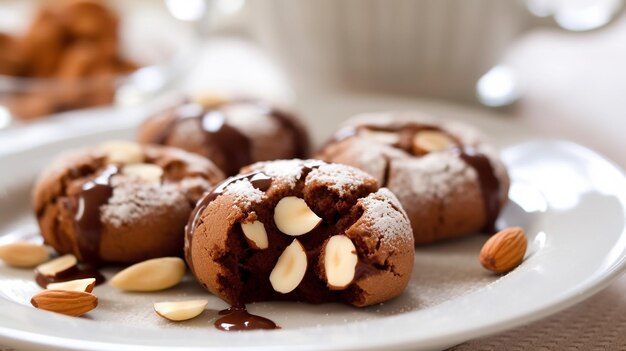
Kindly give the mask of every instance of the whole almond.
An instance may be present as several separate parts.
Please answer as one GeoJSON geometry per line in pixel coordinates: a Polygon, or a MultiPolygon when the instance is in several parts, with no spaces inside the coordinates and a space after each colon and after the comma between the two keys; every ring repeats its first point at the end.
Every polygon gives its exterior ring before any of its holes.
{"type": "Polygon", "coordinates": [[[186,268],[184,261],[177,257],[162,257],[141,262],[127,268],[118,273],[110,280],[110,284],[116,288],[127,291],[156,291],[169,288],[179,283],[184,276],[186,268]]]}
{"type": "Polygon", "coordinates": [[[32,297],[31,304],[36,308],[72,316],[80,316],[92,310],[97,307],[98,301],[97,297],[90,293],[77,291],[57,290],[43,290],[32,297]]]}
{"type": "Polygon", "coordinates": [[[480,253],[480,262],[484,268],[497,273],[505,273],[511,271],[522,262],[526,252],[527,246],[527,239],[523,229],[519,227],[509,227],[497,233],[487,240],[483,246],[480,253]]]}
{"type": "Polygon", "coordinates": [[[44,246],[29,242],[20,241],[2,245],[0,247],[0,260],[4,261],[7,265],[14,267],[27,268],[34,267],[49,260],[49,250],[44,246]]]}

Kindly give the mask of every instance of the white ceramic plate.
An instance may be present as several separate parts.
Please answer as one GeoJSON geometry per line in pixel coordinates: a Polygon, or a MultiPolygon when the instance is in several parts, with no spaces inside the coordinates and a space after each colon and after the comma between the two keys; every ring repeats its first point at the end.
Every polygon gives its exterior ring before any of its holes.
{"type": "MultiPolygon", "coordinates": [[[[22,349],[129,350],[142,346],[154,349],[192,349],[251,348],[336,350],[409,348],[416,349],[440,349],[474,338],[500,331],[547,316],[576,303],[600,290],[621,273],[626,264],[626,180],[621,171],[598,155],[572,143],[532,139],[533,134],[509,123],[496,120],[469,118],[488,132],[497,134],[496,142],[503,147],[503,157],[512,175],[511,202],[500,219],[502,225],[520,225],[526,228],[530,243],[527,259],[518,269],[503,277],[491,276],[478,265],[478,252],[486,237],[479,236],[418,249],[410,286],[400,299],[363,309],[331,304],[317,306],[294,303],[260,303],[249,306],[251,312],[271,318],[284,328],[279,330],[235,333],[220,332],[212,327],[217,311],[228,306],[200,289],[190,277],[180,286],[164,292],[149,294],[120,293],[103,284],[94,290],[100,299],[100,306],[83,318],[72,318],[34,309],[29,304],[30,297],[38,290],[31,271],[13,269],[0,265],[0,344],[22,349]],[[159,319],[152,311],[152,303],[157,301],[209,296],[210,302],[205,313],[192,321],[176,324],[159,319]]],[[[114,137],[132,137],[132,130],[126,127],[42,142],[0,154],[0,243],[37,233],[29,207],[30,187],[38,171],[56,154],[66,149],[114,137]]],[[[358,109],[345,105],[337,110],[354,112],[358,109]]],[[[361,103],[361,109],[372,110],[377,108],[361,103]]],[[[119,269],[111,268],[104,272],[109,276],[119,269]]]]}

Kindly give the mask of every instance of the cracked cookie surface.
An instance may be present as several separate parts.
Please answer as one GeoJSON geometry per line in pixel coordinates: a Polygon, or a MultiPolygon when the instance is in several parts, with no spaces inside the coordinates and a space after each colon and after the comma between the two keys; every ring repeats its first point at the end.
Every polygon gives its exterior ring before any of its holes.
{"type": "Polygon", "coordinates": [[[96,147],[62,155],[41,173],[33,191],[33,205],[44,240],[60,253],[72,253],[81,261],[89,263],[115,262],[120,263],[133,263],[156,257],[182,255],[185,224],[193,207],[202,194],[224,178],[222,172],[211,162],[199,156],[176,149],[158,146],[142,146],[136,143],[114,141],[96,147]]]}
{"type": "Polygon", "coordinates": [[[341,302],[359,306],[365,306],[388,300],[401,294],[409,281],[414,259],[413,238],[409,222],[404,211],[394,195],[387,188],[380,188],[374,178],[355,168],[311,160],[287,160],[256,163],[243,169],[240,175],[230,178],[207,194],[198,204],[186,228],[185,256],[188,263],[199,282],[212,293],[234,305],[258,301],[277,300],[301,301],[313,303],[341,302]]]}
{"type": "Polygon", "coordinates": [[[495,221],[508,197],[509,179],[504,165],[500,160],[496,151],[476,129],[462,123],[446,122],[413,112],[391,112],[356,116],[346,122],[316,156],[326,161],[342,163],[362,169],[376,178],[381,184],[394,192],[406,211],[411,222],[416,244],[425,244],[440,240],[468,235],[480,231],[493,232],[495,221]]]}

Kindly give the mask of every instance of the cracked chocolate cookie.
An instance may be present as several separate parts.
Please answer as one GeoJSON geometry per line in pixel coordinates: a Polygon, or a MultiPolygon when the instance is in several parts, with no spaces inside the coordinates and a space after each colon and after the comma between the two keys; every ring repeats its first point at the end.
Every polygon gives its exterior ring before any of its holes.
{"type": "Polygon", "coordinates": [[[185,255],[188,264],[201,284],[212,293],[235,306],[256,301],[279,300],[301,301],[313,303],[341,302],[359,306],[366,306],[391,299],[401,294],[407,285],[413,268],[414,246],[410,225],[405,213],[395,196],[387,188],[380,188],[374,178],[359,170],[348,166],[309,160],[282,160],[257,163],[243,169],[241,174],[228,179],[216,187],[199,202],[186,228],[185,255]]]}
{"type": "Polygon", "coordinates": [[[228,175],[237,174],[240,168],[258,161],[280,159],[303,158],[308,157],[309,149],[309,138],[304,127],[296,117],[290,113],[272,106],[264,101],[242,98],[227,100],[219,98],[211,98],[200,101],[187,102],[157,114],[146,120],[139,130],[138,140],[143,143],[150,143],[178,147],[188,151],[197,153],[210,159],[228,175]]]}
{"type": "Polygon", "coordinates": [[[106,262],[131,263],[156,257],[181,255],[183,251],[184,227],[195,204],[202,194],[224,178],[223,174],[214,164],[202,157],[173,148],[157,146],[144,146],[131,142],[116,141],[103,144],[94,148],[63,155],[41,174],[34,188],[33,205],[44,240],[60,253],[73,253],[80,261],[95,264],[106,262]]]}
{"type": "Polygon", "coordinates": [[[481,231],[493,233],[495,222],[502,207],[508,199],[509,179],[504,165],[500,160],[497,152],[476,129],[464,124],[453,122],[445,122],[412,112],[367,114],[355,117],[345,123],[317,155],[319,159],[350,165],[366,171],[396,195],[406,211],[411,222],[416,244],[424,244],[444,239],[458,237],[481,231]]]}

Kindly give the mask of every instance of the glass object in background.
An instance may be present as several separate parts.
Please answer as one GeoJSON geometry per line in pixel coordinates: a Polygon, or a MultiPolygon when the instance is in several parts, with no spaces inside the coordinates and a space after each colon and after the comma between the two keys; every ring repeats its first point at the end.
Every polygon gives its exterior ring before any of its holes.
{"type": "MultiPolygon", "coordinates": [[[[139,104],[166,88],[192,64],[199,45],[198,25],[205,12],[193,18],[181,18],[174,16],[176,7],[168,6],[164,2],[150,1],[102,1],[106,6],[112,8],[119,18],[119,27],[105,29],[113,33],[117,30],[118,45],[112,44],[112,50],[119,47],[117,56],[110,61],[104,59],[108,54],[99,49],[91,50],[101,42],[90,37],[82,37],[70,31],[69,27],[89,27],[94,24],[83,20],[89,16],[81,15],[69,21],[65,13],[61,23],[53,12],[65,2],[52,2],[12,0],[0,2],[0,32],[6,33],[20,45],[34,32],[45,46],[34,56],[36,60],[41,60],[41,56],[57,55],[56,62],[44,75],[30,71],[12,72],[0,69],[0,129],[18,120],[30,120],[69,110],[106,105],[127,106],[139,104]],[[34,28],[33,22],[43,16],[39,8],[52,5],[44,28],[34,28]],[[74,61],[66,62],[70,51],[79,47],[85,49],[74,55],[74,61]],[[110,62],[129,64],[123,69],[110,69],[110,62]],[[62,24],[60,29],[50,30],[50,22],[62,24]],[[50,36],[53,31],[58,37],[50,36]],[[65,64],[65,71],[61,66],[65,64]]],[[[206,6],[200,9],[206,11],[206,6]]]]}
{"type": "MultiPolygon", "coordinates": [[[[526,4],[530,12],[538,18],[552,18],[557,25],[563,29],[571,31],[586,31],[598,29],[606,25],[612,21],[623,5],[623,0],[526,0],[526,4]]],[[[476,85],[476,94],[479,101],[484,105],[494,107],[506,106],[511,104],[523,95],[523,81],[513,69],[499,63],[481,76],[476,85]]]]}

